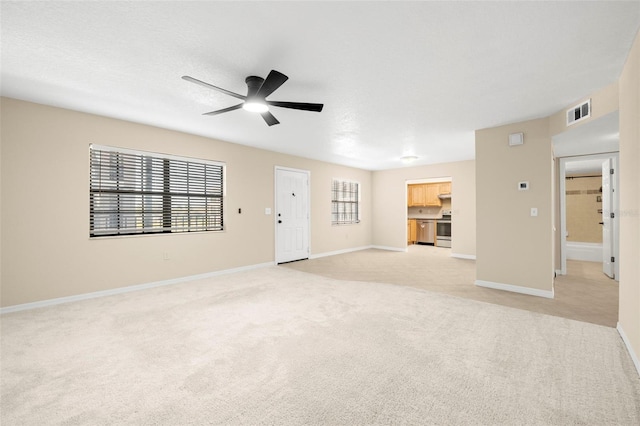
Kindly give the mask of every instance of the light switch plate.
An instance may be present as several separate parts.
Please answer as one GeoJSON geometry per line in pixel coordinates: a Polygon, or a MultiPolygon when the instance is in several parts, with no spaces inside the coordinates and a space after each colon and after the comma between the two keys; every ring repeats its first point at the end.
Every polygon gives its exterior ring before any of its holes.
{"type": "Polygon", "coordinates": [[[538,209],[534,207],[532,207],[530,213],[531,217],[537,217],[538,215],[538,209]]]}
{"type": "Polygon", "coordinates": [[[265,208],[265,215],[270,215],[271,213],[271,208],[265,208]]]}

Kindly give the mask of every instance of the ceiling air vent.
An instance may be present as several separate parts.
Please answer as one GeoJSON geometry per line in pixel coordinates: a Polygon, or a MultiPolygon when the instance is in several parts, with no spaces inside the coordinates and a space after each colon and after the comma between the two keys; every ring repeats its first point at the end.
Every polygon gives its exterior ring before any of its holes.
{"type": "Polygon", "coordinates": [[[574,124],[579,121],[583,120],[590,117],[591,108],[590,103],[590,99],[583,103],[575,106],[567,110],[567,126],[574,124]]]}

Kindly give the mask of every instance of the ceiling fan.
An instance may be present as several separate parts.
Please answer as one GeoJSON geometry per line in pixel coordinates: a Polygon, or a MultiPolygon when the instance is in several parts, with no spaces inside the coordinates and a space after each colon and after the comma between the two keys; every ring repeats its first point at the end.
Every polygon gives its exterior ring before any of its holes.
{"type": "Polygon", "coordinates": [[[183,79],[243,100],[244,102],[230,107],[205,113],[202,115],[216,115],[242,108],[248,111],[260,113],[265,122],[270,126],[280,123],[269,110],[269,106],[288,108],[308,111],[321,112],[324,104],[292,102],[273,101],[265,99],[289,79],[287,76],[275,70],[271,70],[266,79],[256,76],[249,76],[244,80],[248,88],[246,96],[220,88],[189,76],[182,76],[183,79]]]}

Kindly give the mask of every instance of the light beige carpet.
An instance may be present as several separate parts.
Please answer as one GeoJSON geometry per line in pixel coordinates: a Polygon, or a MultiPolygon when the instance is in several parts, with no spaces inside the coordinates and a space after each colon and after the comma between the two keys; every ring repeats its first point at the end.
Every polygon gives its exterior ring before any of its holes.
{"type": "Polygon", "coordinates": [[[640,381],[615,329],[396,285],[336,280],[276,266],[214,278],[1,316],[1,420],[3,425],[83,424],[194,425],[214,424],[237,425],[368,425],[372,424],[507,425],[638,425],[640,421],[640,381]]]}
{"type": "Polygon", "coordinates": [[[407,252],[396,252],[385,250],[370,249],[286,264],[285,267],[338,279],[379,282],[414,287],[455,296],[486,302],[613,327],[616,327],[618,318],[618,283],[602,274],[601,263],[572,261],[567,261],[569,275],[556,277],[554,288],[556,297],[550,299],[475,286],[476,270],[475,261],[455,258],[451,257],[451,249],[420,245],[410,245],[407,252]]]}

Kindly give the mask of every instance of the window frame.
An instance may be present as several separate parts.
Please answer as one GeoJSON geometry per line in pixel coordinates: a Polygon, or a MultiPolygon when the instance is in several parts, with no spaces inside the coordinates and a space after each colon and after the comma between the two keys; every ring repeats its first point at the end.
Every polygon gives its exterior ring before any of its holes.
{"type": "Polygon", "coordinates": [[[156,235],[181,234],[199,232],[224,232],[226,228],[225,220],[226,174],[227,164],[224,162],[96,144],[89,144],[89,239],[156,235]],[[97,169],[101,164],[93,165],[97,157],[108,153],[121,154],[107,161],[118,161],[135,160],[135,173],[132,179],[130,166],[115,165],[102,170],[97,169]],[[112,227],[95,225],[100,220],[117,224],[112,227]],[[127,204],[127,215],[121,211],[121,206],[127,204]],[[189,175],[196,171],[197,178],[191,180],[189,175]],[[129,223],[134,222],[133,226],[121,225],[128,219],[129,223]],[[111,175],[116,174],[116,179],[110,176],[105,178],[105,174],[111,175]],[[120,188],[129,185],[127,190],[120,188]],[[103,206],[101,210],[99,205],[102,201],[103,206]],[[126,196],[130,197],[125,203],[126,196]]]}
{"type": "MultiPolygon", "coordinates": [[[[360,182],[355,180],[339,178],[332,178],[331,191],[331,225],[334,226],[355,225],[361,223],[361,204],[362,186],[360,182]],[[356,217],[349,220],[340,220],[340,209],[336,210],[336,205],[341,205],[345,206],[349,204],[355,205],[355,209],[356,217]],[[344,198],[350,198],[345,196],[344,185],[353,185],[353,184],[357,185],[357,199],[353,200],[344,198]],[[343,189],[338,193],[342,195],[342,200],[339,195],[336,200],[336,192],[335,187],[336,183],[343,186],[343,189]]],[[[343,214],[353,214],[352,208],[350,211],[345,213],[347,209],[343,209],[343,214]]]]}

